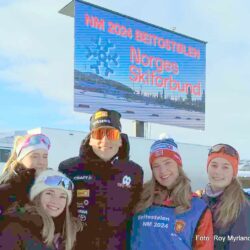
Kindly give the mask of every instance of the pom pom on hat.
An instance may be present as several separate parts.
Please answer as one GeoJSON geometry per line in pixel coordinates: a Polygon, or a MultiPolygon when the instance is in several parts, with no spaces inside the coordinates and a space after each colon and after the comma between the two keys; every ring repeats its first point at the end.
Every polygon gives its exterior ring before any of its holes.
{"type": "Polygon", "coordinates": [[[177,166],[182,166],[182,160],[178,150],[178,147],[174,140],[171,138],[165,138],[168,136],[165,134],[161,134],[160,137],[161,139],[158,140],[153,143],[150,150],[150,155],[149,160],[151,167],[154,160],[159,157],[168,157],[174,160],[179,165],[177,166]]]}
{"type": "Polygon", "coordinates": [[[171,135],[164,132],[165,133],[161,133],[159,136],[159,140],[168,139],[172,139],[171,135]]]}

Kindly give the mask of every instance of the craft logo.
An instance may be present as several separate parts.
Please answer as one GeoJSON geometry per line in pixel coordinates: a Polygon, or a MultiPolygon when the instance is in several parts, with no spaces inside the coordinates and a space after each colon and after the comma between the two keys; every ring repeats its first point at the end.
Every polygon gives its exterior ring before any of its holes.
{"type": "Polygon", "coordinates": [[[86,181],[91,181],[93,178],[93,176],[89,175],[79,175],[81,176],[78,175],[76,176],[74,176],[73,179],[77,181],[77,180],[86,181]]]}

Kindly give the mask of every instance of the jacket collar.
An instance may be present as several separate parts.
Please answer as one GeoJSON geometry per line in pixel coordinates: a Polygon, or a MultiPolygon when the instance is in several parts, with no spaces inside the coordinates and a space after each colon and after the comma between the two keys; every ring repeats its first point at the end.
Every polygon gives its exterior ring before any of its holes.
{"type": "Polygon", "coordinates": [[[224,191],[214,192],[212,189],[211,185],[210,184],[206,184],[208,185],[205,187],[205,193],[208,197],[213,198],[219,197],[224,191]]]}

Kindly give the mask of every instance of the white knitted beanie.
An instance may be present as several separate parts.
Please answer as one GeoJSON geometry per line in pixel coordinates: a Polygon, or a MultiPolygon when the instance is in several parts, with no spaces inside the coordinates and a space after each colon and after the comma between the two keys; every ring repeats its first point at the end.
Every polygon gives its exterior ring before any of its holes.
{"type": "Polygon", "coordinates": [[[67,205],[69,206],[72,200],[72,190],[68,190],[67,187],[66,189],[62,183],[58,183],[58,186],[56,182],[54,183],[57,185],[50,185],[45,183],[47,177],[54,177],[52,176],[59,177],[57,176],[65,178],[65,180],[71,182],[71,180],[62,173],[58,171],[52,169],[48,169],[43,171],[37,176],[33,185],[31,188],[30,193],[30,199],[31,201],[39,194],[45,190],[51,188],[55,188],[63,190],[67,195],[67,205]]]}

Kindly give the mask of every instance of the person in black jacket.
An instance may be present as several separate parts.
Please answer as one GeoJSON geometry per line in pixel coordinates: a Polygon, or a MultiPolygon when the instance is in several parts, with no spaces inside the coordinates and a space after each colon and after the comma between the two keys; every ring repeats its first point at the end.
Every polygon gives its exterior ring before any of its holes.
{"type": "Polygon", "coordinates": [[[3,172],[0,177],[0,219],[2,218],[1,216],[5,210],[15,202],[19,203],[20,205],[28,202],[28,196],[29,190],[34,180],[35,174],[47,169],[48,165],[48,153],[50,146],[50,141],[48,137],[43,134],[26,134],[28,135],[20,136],[16,137],[13,147],[12,153],[10,157],[4,167],[3,172]]]}
{"type": "Polygon", "coordinates": [[[127,248],[126,243],[129,243],[128,234],[131,216],[141,193],[143,181],[143,172],[141,167],[129,159],[129,142],[126,134],[121,133],[120,113],[113,110],[101,109],[92,115],[90,122],[90,132],[82,143],[79,157],[75,157],[62,162],[59,166],[59,170],[66,174],[75,183],[75,192],[71,208],[78,216],[85,225],[83,232],[79,236],[77,243],[78,249],[99,250],[122,250],[127,248]]]}
{"type": "Polygon", "coordinates": [[[79,219],[73,217],[69,211],[68,207],[72,200],[73,182],[60,172],[49,169],[41,172],[36,178],[34,184],[31,188],[29,197],[30,201],[21,209],[18,207],[12,207],[5,212],[4,221],[0,225],[0,249],[9,250],[40,250],[72,250],[74,247],[77,232],[82,229],[82,224],[79,219]]]}

